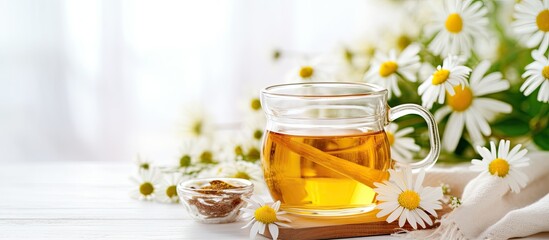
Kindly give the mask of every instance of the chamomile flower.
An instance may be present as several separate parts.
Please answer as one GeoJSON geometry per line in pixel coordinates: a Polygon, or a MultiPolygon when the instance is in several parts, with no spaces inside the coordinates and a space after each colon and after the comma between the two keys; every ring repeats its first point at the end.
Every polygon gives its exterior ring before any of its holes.
{"type": "Polygon", "coordinates": [[[284,217],[280,216],[286,213],[282,211],[279,211],[280,205],[280,201],[277,201],[271,205],[267,205],[260,199],[253,196],[250,199],[242,198],[244,200],[248,203],[248,207],[240,209],[246,215],[248,215],[247,219],[250,221],[244,226],[241,228],[243,229],[251,226],[250,233],[250,239],[254,239],[257,234],[264,234],[267,227],[272,238],[272,239],[276,240],[278,238],[279,232],[278,226],[289,227],[291,226],[281,222],[291,222],[290,220],[284,217]]]}
{"type": "Polygon", "coordinates": [[[479,37],[486,37],[488,22],[486,15],[488,11],[481,1],[465,0],[448,0],[444,2],[443,9],[435,13],[436,18],[433,24],[427,27],[427,33],[437,32],[434,38],[429,45],[429,49],[435,54],[441,56],[445,56],[450,54],[459,55],[464,55],[468,56],[473,46],[473,41],[479,37]]]}
{"type": "Polygon", "coordinates": [[[411,169],[407,168],[399,171],[393,170],[389,170],[390,174],[389,180],[382,183],[375,182],[374,185],[377,187],[373,190],[378,193],[377,200],[382,202],[375,207],[381,211],[377,213],[376,217],[380,218],[389,215],[386,220],[389,224],[399,218],[399,226],[402,227],[406,221],[416,230],[418,224],[425,229],[425,223],[432,226],[433,222],[425,212],[437,217],[436,209],[442,209],[440,200],[443,196],[441,187],[423,187],[422,185],[425,175],[425,171],[420,171],[414,183],[411,171],[411,169]]]}
{"type": "Polygon", "coordinates": [[[420,59],[418,54],[420,50],[419,44],[412,44],[407,47],[399,54],[397,54],[396,50],[390,50],[388,54],[384,54],[379,52],[376,53],[372,66],[364,78],[364,80],[384,87],[388,90],[388,96],[390,99],[393,94],[398,97],[402,95],[397,83],[398,79],[402,77],[409,81],[416,82],[416,73],[420,66],[420,59]]]}
{"type": "Polygon", "coordinates": [[[331,76],[330,65],[324,58],[315,58],[313,59],[304,59],[299,62],[296,67],[291,70],[288,74],[288,82],[312,82],[325,81],[332,80],[333,77],[331,76]]]}
{"type": "Polygon", "coordinates": [[[238,105],[239,105],[239,109],[241,109],[243,114],[242,117],[246,121],[250,121],[247,119],[258,119],[265,118],[265,116],[262,108],[261,103],[259,96],[259,93],[255,87],[253,90],[247,91],[244,94],[243,101],[240,101],[238,105]]]}
{"type": "MultiPolygon", "coordinates": [[[[378,49],[382,49],[386,50],[395,49],[402,51],[412,44],[417,41],[420,35],[422,26],[426,25],[417,12],[430,9],[423,6],[419,6],[419,1],[411,3],[418,6],[407,6],[409,7],[402,6],[402,10],[393,20],[396,24],[392,27],[386,26],[381,33],[383,41],[380,41],[378,49]]],[[[425,15],[432,15],[430,12],[425,15]]]]}
{"type": "Polygon", "coordinates": [[[347,82],[361,82],[372,58],[375,50],[374,44],[367,41],[358,41],[349,43],[344,46],[341,46],[336,54],[339,59],[337,62],[337,66],[335,70],[335,74],[334,78],[338,81],[347,82]]]}
{"type": "Polygon", "coordinates": [[[446,105],[440,108],[435,114],[435,118],[439,121],[450,114],[444,133],[442,140],[443,147],[448,151],[454,151],[462,135],[464,126],[467,128],[467,131],[474,145],[484,145],[484,136],[491,136],[491,129],[489,123],[497,114],[504,113],[511,113],[512,107],[508,103],[481,96],[506,90],[511,86],[507,80],[502,79],[502,74],[498,72],[491,73],[486,75],[487,70],[491,67],[489,61],[482,61],[474,70],[470,76],[470,86],[455,86],[453,89],[455,93],[453,96],[448,93],[446,105]]]}
{"type": "Polygon", "coordinates": [[[529,158],[525,157],[527,150],[525,149],[520,150],[521,148],[521,144],[517,145],[510,150],[510,141],[501,139],[497,151],[496,149],[496,144],[491,140],[490,145],[491,149],[484,147],[477,146],[477,152],[481,155],[482,159],[481,160],[473,159],[471,169],[474,170],[479,170],[483,172],[480,174],[490,174],[491,176],[499,178],[504,181],[506,185],[508,185],[512,192],[519,193],[521,188],[525,187],[528,181],[528,177],[518,168],[530,165],[529,164],[529,158]]]}
{"type": "Polygon", "coordinates": [[[177,186],[183,179],[182,174],[178,172],[174,172],[176,173],[165,173],[164,176],[163,182],[160,184],[159,191],[157,195],[157,200],[162,202],[169,203],[175,203],[179,202],[179,199],[177,191],[177,186]]]}
{"type": "Polygon", "coordinates": [[[215,147],[208,145],[200,145],[197,149],[195,157],[197,159],[197,163],[201,165],[206,165],[217,164],[219,161],[218,151],[216,151],[215,147]]]}
{"type": "Polygon", "coordinates": [[[152,169],[151,162],[143,158],[142,156],[138,155],[136,160],[136,164],[138,167],[140,172],[141,171],[148,171],[151,167],[152,169]]]}
{"type": "Polygon", "coordinates": [[[386,134],[389,140],[391,147],[391,157],[397,161],[406,162],[410,162],[413,156],[412,151],[418,152],[421,148],[415,143],[414,139],[409,137],[404,137],[408,134],[413,133],[413,128],[410,127],[398,130],[398,125],[394,123],[390,123],[385,129],[386,134]]]}
{"type": "Polygon", "coordinates": [[[418,92],[421,96],[423,106],[430,109],[433,105],[435,101],[442,105],[445,101],[446,91],[451,96],[455,95],[455,87],[460,85],[464,87],[468,85],[466,78],[472,70],[470,68],[462,65],[463,60],[457,56],[451,55],[444,59],[442,66],[439,65],[433,74],[418,87],[418,92]]]}
{"type": "Polygon", "coordinates": [[[534,50],[531,54],[535,61],[526,66],[526,72],[522,76],[522,78],[527,78],[520,88],[520,91],[526,96],[528,96],[539,87],[539,91],[538,93],[537,100],[541,102],[548,103],[549,101],[549,58],[544,57],[542,53],[534,50]]]}
{"type": "Polygon", "coordinates": [[[186,137],[192,137],[196,138],[203,137],[211,137],[213,130],[213,124],[211,120],[213,118],[206,112],[205,112],[203,108],[195,107],[189,107],[184,107],[184,111],[181,120],[181,130],[182,134],[186,137]]]}
{"type": "Polygon", "coordinates": [[[196,147],[195,146],[199,143],[201,143],[206,140],[200,140],[196,141],[191,139],[186,139],[182,142],[182,146],[180,148],[180,152],[178,162],[178,167],[183,170],[190,167],[195,164],[196,161],[194,156],[195,156],[196,147]]]}
{"type": "Polygon", "coordinates": [[[136,184],[135,189],[131,191],[130,196],[133,198],[141,200],[153,200],[159,189],[159,185],[161,181],[161,177],[159,173],[154,169],[146,171],[140,171],[137,178],[134,177],[130,179],[136,184]]]}
{"type": "Polygon", "coordinates": [[[266,119],[264,114],[260,114],[262,115],[256,115],[252,117],[248,117],[248,118],[244,120],[243,134],[244,133],[246,138],[252,139],[256,141],[261,141],[263,136],[263,134],[266,124],[266,119]]]}
{"type": "Polygon", "coordinates": [[[234,149],[236,154],[240,149],[240,156],[238,159],[250,162],[257,162],[260,158],[261,141],[263,137],[264,131],[264,126],[249,126],[244,128],[242,132],[244,136],[238,144],[234,149]]]}
{"type": "Polygon", "coordinates": [[[255,163],[260,159],[261,139],[264,131],[258,131],[254,134],[255,131],[251,128],[245,128],[240,131],[229,135],[230,139],[226,139],[224,143],[224,147],[219,154],[219,158],[223,161],[229,162],[237,160],[238,161],[243,161],[255,163]],[[260,138],[255,140],[254,136],[255,135],[260,138]]]}
{"type": "Polygon", "coordinates": [[[531,48],[539,46],[539,50],[542,54],[546,52],[549,45],[549,1],[535,0],[524,0],[515,5],[515,12],[514,16],[516,20],[511,24],[515,31],[520,37],[522,43],[531,48]]]}
{"type": "Polygon", "coordinates": [[[248,109],[254,112],[260,112],[262,108],[261,106],[261,102],[260,101],[259,96],[253,96],[249,101],[249,105],[248,109]]]}
{"type": "Polygon", "coordinates": [[[240,158],[238,159],[245,161],[253,163],[259,161],[261,156],[259,141],[254,139],[252,139],[242,143],[241,145],[236,146],[234,150],[236,154],[239,149],[240,149],[240,158]]]}

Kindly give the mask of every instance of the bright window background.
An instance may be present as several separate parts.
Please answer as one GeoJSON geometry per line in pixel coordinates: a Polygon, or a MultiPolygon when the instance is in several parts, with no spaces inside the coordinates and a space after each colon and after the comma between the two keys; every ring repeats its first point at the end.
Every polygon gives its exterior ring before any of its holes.
{"type": "Polygon", "coordinates": [[[292,67],[290,63],[273,63],[270,53],[275,47],[313,53],[334,51],[352,41],[377,37],[372,27],[376,21],[391,21],[390,5],[379,6],[375,0],[328,1],[324,0],[306,1],[272,1],[268,0],[234,1],[99,0],[95,1],[49,0],[0,0],[0,162],[61,160],[102,161],[132,161],[138,152],[158,158],[170,158],[177,154],[180,137],[177,133],[178,123],[184,116],[184,106],[191,105],[204,108],[211,112],[218,125],[239,123],[239,104],[262,87],[283,82],[287,72],[292,67]]]}

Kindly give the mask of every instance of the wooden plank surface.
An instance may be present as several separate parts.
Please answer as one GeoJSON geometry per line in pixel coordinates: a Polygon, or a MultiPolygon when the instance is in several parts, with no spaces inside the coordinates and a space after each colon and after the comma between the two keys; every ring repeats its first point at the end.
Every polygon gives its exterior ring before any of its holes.
{"type": "MultiPolygon", "coordinates": [[[[17,163],[0,163],[0,239],[146,239],[201,239],[214,240],[248,239],[248,229],[239,229],[245,224],[244,220],[228,224],[203,224],[195,222],[188,217],[182,205],[177,205],[138,201],[130,198],[128,194],[132,186],[128,177],[136,171],[131,163],[94,163],[93,162],[17,163]]],[[[388,235],[354,239],[366,239],[370,240],[397,239],[388,235]]],[[[539,234],[531,239],[547,238],[549,234],[539,234]]]]}
{"type": "Polygon", "coordinates": [[[0,239],[145,239],[230,239],[248,239],[248,229],[239,229],[245,224],[244,220],[227,224],[202,224],[190,219],[182,205],[165,204],[153,202],[144,202],[131,199],[128,194],[132,186],[128,177],[136,171],[131,164],[59,162],[51,163],[36,163],[30,164],[0,164],[0,239]]]}
{"type": "MultiPolygon", "coordinates": [[[[379,210],[374,211],[363,214],[344,217],[325,219],[327,218],[318,218],[304,217],[293,215],[288,215],[288,218],[293,221],[289,224],[292,228],[280,228],[279,239],[290,239],[311,240],[320,239],[343,238],[383,235],[391,234],[405,230],[413,230],[410,224],[405,224],[402,228],[398,226],[398,220],[388,224],[384,218],[378,218],[375,216],[379,210]]],[[[450,211],[448,207],[437,212],[440,216],[450,211]]],[[[427,227],[428,229],[436,227],[437,225],[427,227]]],[[[430,216],[434,223],[434,217],[430,216]]],[[[271,235],[267,234],[268,238],[271,235]]]]}

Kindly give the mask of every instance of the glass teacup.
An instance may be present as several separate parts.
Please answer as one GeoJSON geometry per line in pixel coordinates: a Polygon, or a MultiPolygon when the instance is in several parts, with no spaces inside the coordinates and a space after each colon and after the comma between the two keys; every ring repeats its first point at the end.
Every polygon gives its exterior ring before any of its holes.
{"type": "Polygon", "coordinates": [[[355,83],[325,82],[275,85],[265,88],[261,93],[261,102],[268,119],[263,141],[262,160],[264,175],[272,197],[281,201],[283,210],[293,213],[305,215],[316,215],[337,216],[362,213],[374,209],[376,200],[373,183],[388,179],[388,170],[395,167],[395,163],[391,160],[389,140],[383,127],[393,120],[407,114],[416,114],[424,118],[427,123],[430,136],[430,151],[423,160],[410,164],[413,169],[431,167],[438,159],[440,142],[436,123],[429,111],[418,105],[412,104],[405,104],[392,108],[387,106],[387,90],[375,85],[355,83]]]}

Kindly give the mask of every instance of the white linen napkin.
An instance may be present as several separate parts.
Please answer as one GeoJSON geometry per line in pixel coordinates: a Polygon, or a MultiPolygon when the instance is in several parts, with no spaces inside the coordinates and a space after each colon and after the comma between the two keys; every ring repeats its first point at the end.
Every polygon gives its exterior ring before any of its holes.
{"type": "Polygon", "coordinates": [[[432,239],[504,239],[527,236],[540,232],[549,231],[549,152],[536,152],[528,155],[530,159],[530,165],[520,169],[529,177],[527,186],[518,194],[510,191],[508,186],[500,179],[493,177],[479,176],[471,180],[466,186],[461,199],[462,205],[443,217],[440,221],[441,225],[435,230],[414,231],[406,234],[407,238],[432,239]]]}

